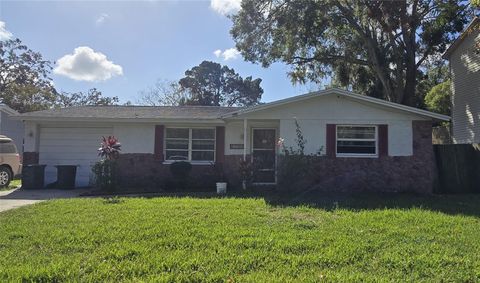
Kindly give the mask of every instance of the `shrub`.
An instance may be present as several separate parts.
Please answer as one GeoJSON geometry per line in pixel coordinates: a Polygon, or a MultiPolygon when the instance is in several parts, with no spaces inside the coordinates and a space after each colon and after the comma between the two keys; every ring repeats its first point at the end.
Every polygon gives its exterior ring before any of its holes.
{"type": "Polygon", "coordinates": [[[95,179],[95,185],[103,190],[110,191],[110,192],[115,191],[117,184],[117,177],[116,160],[118,157],[121,150],[121,145],[118,140],[113,136],[106,137],[102,137],[101,147],[98,150],[98,154],[101,158],[101,160],[95,163],[92,169],[95,179]]]}
{"type": "Polygon", "coordinates": [[[188,162],[184,161],[178,161],[180,162],[175,162],[171,164],[169,168],[173,178],[172,180],[167,181],[167,189],[170,190],[176,189],[179,190],[185,190],[188,188],[189,182],[189,175],[192,169],[192,165],[188,162]]]}
{"type": "Polygon", "coordinates": [[[175,178],[187,178],[189,175],[192,169],[192,165],[188,162],[184,161],[178,161],[180,162],[175,162],[170,165],[170,171],[175,178]]]}
{"type": "Polygon", "coordinates": [[[116,164],[116,160],[103,159],[95,163],[92,168],[95,178],[95,185],[99,188],[106,191],[112,192],[116,190],[117,184],[117,179],[116,172],[117,174],[116,164]]]}
{"type": "Polygon", "coordinates": [[[213,177],[215,182],[227,182],[227,179],[224,172],[223,164],[221,163],[212,163],[211,171],[212,171],[210,175],[213,177]]]}
{"type": "Polygon", "coordinates": [[[255,173],[254,167],[251,161],[249,160],[245,160],[241,159],[239,165],[239,172],[241,177],[243,189],[250,187],[253,181],[254,177],[254,171],[255,173]]]}
{"type": "Polygon", "coordinates": [[[305,154],[305,146],[307,141],[304,137],[300,126],[297,120],[295,120],[296,132],[296,147],[290,146],[285,146],[284,141],[281,137],[277,144],[281,149],[281,155],[278,161],[277,169],[278,189],[292,189],[292,187],[298,188],[299,187],[294,185],[307,181],[312,173],[311,169],[316,158],[322,155],[323,147],[321,147],[315,154],[305,154]]]}
{"type": "Polygon", "coordinates": [[[107,137],[102,137],[101,147],[98,149],[99,155],[102,159],[112,160],[117,159],[119,154],[121,150],[121,145],[118,140],[113,136],[109,136],[106,138],[107,137]]]}

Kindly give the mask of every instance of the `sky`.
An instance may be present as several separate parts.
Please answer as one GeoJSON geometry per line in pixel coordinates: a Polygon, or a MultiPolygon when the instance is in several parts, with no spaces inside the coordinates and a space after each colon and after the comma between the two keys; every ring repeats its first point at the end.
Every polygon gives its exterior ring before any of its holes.
{"type": "Polygon", "coordinates": [[[45,59],[55,62],[51,77],[57,90],[69,92],[86,91],[91,88],[96,88],[107,96],[118,96],[122,102],[137,102],[140,91],[154,85],[157,80],[177,80],[183,77],[185,71],[199,64],[204,60],[211,60],[233,68],[243,77],[252,76],[263,80],[261,85],[264,90],[262,101],[268,102],[304,93],[319,88],[313,85],[292,85],[287,75],[289,67],[281,63],[276,63],[268,68],[245,61],[234,46],[234,42],[229,33],[232,24],[227,15],[238,12],[240,0],[168,1],[12,1],[0,0],[0,40],[11,38],[18,38],[31,49],[42,54],[45,59]]]}

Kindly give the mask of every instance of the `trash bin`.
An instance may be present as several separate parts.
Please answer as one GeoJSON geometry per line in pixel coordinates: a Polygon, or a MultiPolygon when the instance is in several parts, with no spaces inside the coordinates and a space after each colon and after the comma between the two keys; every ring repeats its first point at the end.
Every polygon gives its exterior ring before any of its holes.
{"type": "Polygon", "coordinates": [[[59,165],[54,167],[58,168],[57,169],[57,180],[56,187],[60,189],[74,189],[75,187],[76,173],[77,166],[75,165],[59,165]]]}
{"type": "Polygon", "coordinates": [[[44,173],[46,165],[32,164],[30,165],[24,165],[22,169],[22,188],[25,189],[42,189],[44,186],[44,173]]]}

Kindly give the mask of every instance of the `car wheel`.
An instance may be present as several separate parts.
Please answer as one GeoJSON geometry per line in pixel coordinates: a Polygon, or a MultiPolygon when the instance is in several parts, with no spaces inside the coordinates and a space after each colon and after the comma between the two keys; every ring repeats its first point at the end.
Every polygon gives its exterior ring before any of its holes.
{"type": "Polygon", "coordinates": [[[10,184],[11,178],[11,174],[9,169],[4,167],[0,167],[0,187],[6,187],[10,184]]]}

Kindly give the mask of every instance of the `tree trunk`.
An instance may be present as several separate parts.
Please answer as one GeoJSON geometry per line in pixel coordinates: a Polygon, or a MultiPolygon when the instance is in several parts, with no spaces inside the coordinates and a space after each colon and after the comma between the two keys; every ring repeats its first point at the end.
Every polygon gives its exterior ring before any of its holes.
{"type": "Polygon", "coordinates": [[[407,25],[403,25],[405,47],[406,49],[406,55],[405,81],[405,85],[403,93],[403,99],[398,102],[408,106],[415,106],[415,100],[416,78],[416,73],[417,71],[415,59],[415,52],[416,48],[415,33],[416,28],[411,25],[409,30],[406,26],[407,25]]]}
{"type": "Polygon", "coordinates": [[[415,63],[413,60],[413,66],[409,66],[412,65],[409,61],[407,64],[405,82],[405,86],[401,103],[406,105],[415,107],[416,105],[415,97],[416,81],[416,72],[415,63]]]}

